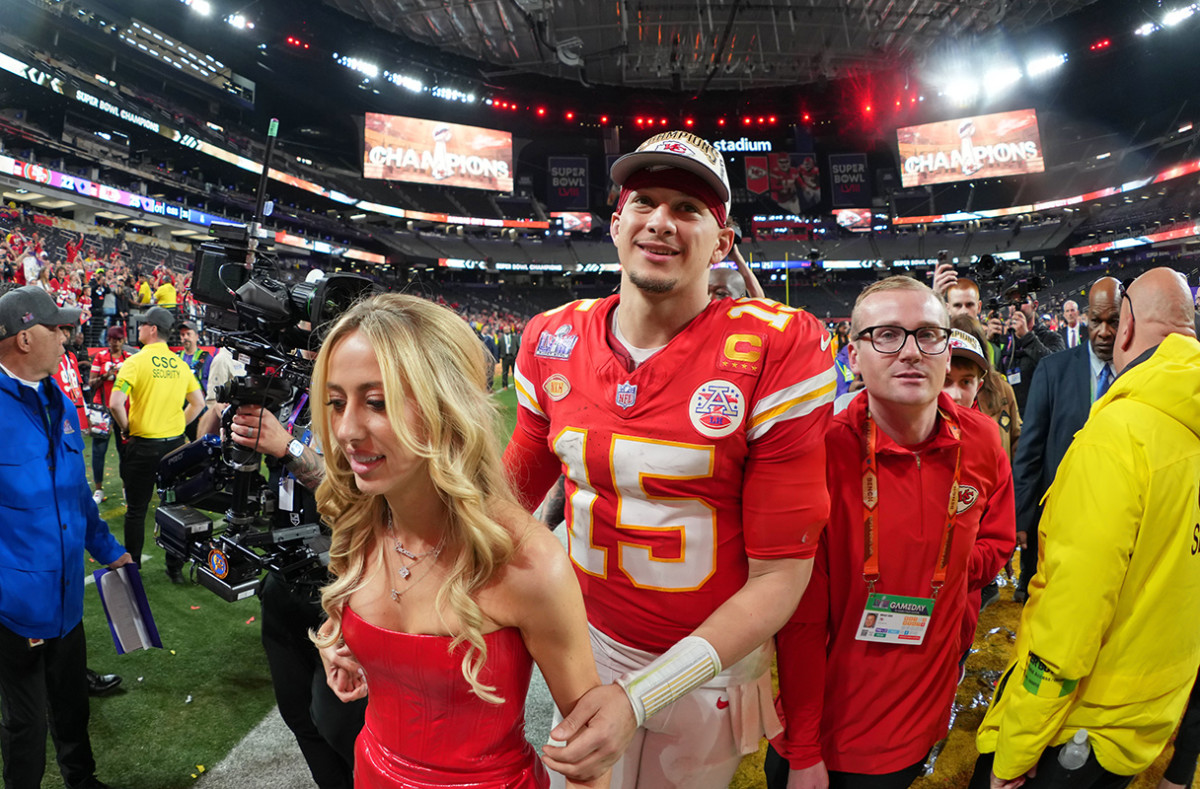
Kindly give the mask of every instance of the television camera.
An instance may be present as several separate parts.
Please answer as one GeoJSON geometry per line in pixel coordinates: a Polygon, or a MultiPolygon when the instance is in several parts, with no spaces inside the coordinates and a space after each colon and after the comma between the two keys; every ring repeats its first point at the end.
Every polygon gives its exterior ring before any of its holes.
{"type": "MultiPolygon", "coordinates": [[[[283,281],[278,258],[259,249],[267,166],[263,168],[255,220],[246,226],[213,224],[209,233],[218,241],[201,245],[195,256],[192,289],[217,344],[229,349],[246,372],[216,389],[216,401],[229,404],[221,419],[222,435],[229,435],[233,415],[241,405],[260,405],[286,424],[288,414],[302,410],[312,371],[312,362],[296,351],[316,351],[327,327],[349,306],[376,288],[370,280],[354,274],[323,275],[291,286],[283,281]]],[[[156,542],[171,555],[194,563],[200,584],[231,602],[254,594],[263,569],[278,571],[288,583],[320,582],[327,559],[317,521],[305,522],[301,507],[284,497],[261,475],[262,454],[209,434],[164,456],[156,479],[162,504],[156,512],[156,542]],[[212,518],[197,508],[224,513],[224,528],[219,531],[212,518]]],[[[272,123],[265,160],[269,164],[277,127],[272,123]]]]}

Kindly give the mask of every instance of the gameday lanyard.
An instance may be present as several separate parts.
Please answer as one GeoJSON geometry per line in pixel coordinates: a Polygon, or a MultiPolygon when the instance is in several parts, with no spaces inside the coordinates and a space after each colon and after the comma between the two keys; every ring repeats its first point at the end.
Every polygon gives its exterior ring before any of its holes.
{"type": "MultiPolygon", "coordinates": [[[[876,454],[877,438],[877,428],[868,408],[862,433],[862,455],[864,530],[864,559],[863,576],[868,588],[868,595],[873,594],[875,583],[880,579],[878,521],[878,475],[876,454]]],[[[931,584],[935,600],[945,581],[952,548],[954,527],[957,519],[962,448],[960,441],[956,453],[955,466],[937,565],[933,573],[931,584]]],[[[954,419],[946,412],[939,408],[938,413],[946,422],[954,439],[960,439],[960,428],[954,419]]]]}

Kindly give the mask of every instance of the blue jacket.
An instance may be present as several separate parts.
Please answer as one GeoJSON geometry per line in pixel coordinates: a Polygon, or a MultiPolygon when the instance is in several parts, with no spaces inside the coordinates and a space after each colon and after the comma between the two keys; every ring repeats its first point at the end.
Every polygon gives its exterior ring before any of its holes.
{"type": "Polygon", "coordinates": [[[0,624],[25,638],[61,638],[82,620],[85,569],[84,548],[101,564],[113,563],[125,550],[112,536],[91,495],[83,454],[84,446],[76,411],[50,376],[44,379],[36,391],[0,371],[0,425],[4,426],[0,452],[0,624]]]}

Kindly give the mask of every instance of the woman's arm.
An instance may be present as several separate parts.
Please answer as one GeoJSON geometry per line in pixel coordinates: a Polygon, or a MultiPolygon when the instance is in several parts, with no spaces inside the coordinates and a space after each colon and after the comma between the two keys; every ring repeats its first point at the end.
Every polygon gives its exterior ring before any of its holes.
{"type": "MultiPolygon", "coordinates": [[[[585,692],[600,684],[591,649],[583,598],[573,570],[561,545],[553,534],[522,513],[524,538],[508,570],[509,593],[504,595],[516,609],[514,618],[520,628],[524,642],[540,669],[558,708],[564,715],[568,715],[585,692]]],[[[609,771],[606,767],[602,772],[567,781],[568,787],[609,787],[609,771]]]]}

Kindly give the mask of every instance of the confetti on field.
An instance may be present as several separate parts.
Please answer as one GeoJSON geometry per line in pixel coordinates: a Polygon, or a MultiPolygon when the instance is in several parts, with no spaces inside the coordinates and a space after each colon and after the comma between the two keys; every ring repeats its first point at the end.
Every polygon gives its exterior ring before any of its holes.
{"type": "Polygon", "coordinates": [[[176,651],[172,649],[173,650],[169,650],[169,651],[172,656],[176,655],[176,651]]]}
{"type": "Polygon", "coordinates": [[[252,616],[246,621],[247,625],[251,624],[255,621],[256,617],[252,616]]]}
{"type": "Polygon", "coordinates": [[[186,704],[190,704],[193,700],[193,696],[189,694],[186,698],[184,703],[186,704]]]}
{"type": "Polygon", "coordinates": [[[190,610],[200,610],[200,606],[196,605],[192,605],[190,608],[192,609],[190,610]]]}

